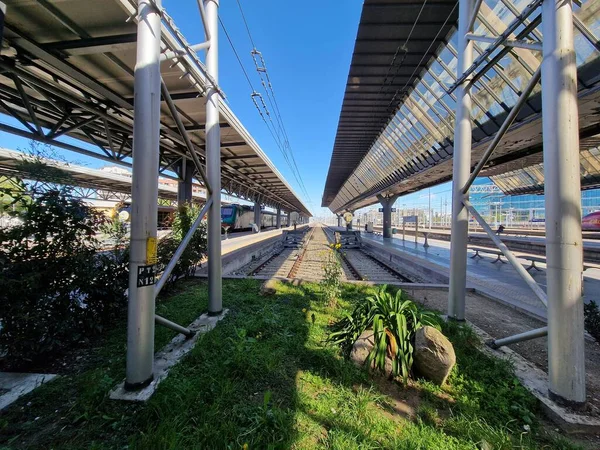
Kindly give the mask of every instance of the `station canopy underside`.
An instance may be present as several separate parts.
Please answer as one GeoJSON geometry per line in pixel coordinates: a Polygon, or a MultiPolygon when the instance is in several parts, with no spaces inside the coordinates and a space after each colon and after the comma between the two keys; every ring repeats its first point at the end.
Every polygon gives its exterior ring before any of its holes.
{"type": "MultiPolygon", "coordinates": [[[[136,56],[136,0],[61,1],[43,0],[32,1],[6,0],[7,8],[4,32],[4,46],[0,59],[0,110],[18,120],[22,124],[19,128],[0,123],[0,130],[55,145],[118,164],[131,166],[133,129],[134,75],[136,56]],[[92,144],[92,150],[61,141],[64,135],[92,144]]],[[[222,97],[220,107],[222,178],[223,190],[230,195],[310,216],[310,212],[229,108],[222,97]]],[[[204,65],[166,12],[162,15],[161,51],[178,53],[178,58],[165,60],[161,65],[161,74],[200,162],[205,165],[205,91],[208,84],[204,65]]],[[[163,96],[161,108],[160,155],[161,172],[172,171],[181,176],[181,162],[186,159],[186,170],[195,170],[191,155],[163,96]]]]}
{"type": "MultiPolygon", "coordinates": [[[[389,1],[365,0],[361,17],[322,204],[337,213],[378,203],[377,195],[406,194],[450,180],[452,176],[455,95],[450,88],[456,83],[456,31],[458,12],[458,1],[389,1]]],[[[473,131],[472,164],[476,164],[531,77],[541,63],[541,52],[527,49],[502,47],[486,52],[491,44],[475,41],[474,58],[482,58],[484,67],[490,67],[472,86],[472,113],[473,131]]],[[[594,149],[599,146],[600,120],[599,104],[600,98],[600,0],[588,0],[575,7],[575,43],[578,78],[579,117],[582,167],[582,187],[597,187],[599,171],[587,160],[596,158],[594,149]]],[[[517,193],[515,189],[501,186],[501,175],[507,172],[518,172],[530,166],[540,165],[542,157],[541,88],[538,84],[480,176],[492,176],[505,193],[517,193]]],[[[504,32],[517,16],[532,4],[531,0],[483,0],[474,27],[474,33],[495,38],[504,32]]],[[[542,42],[541,11],[537,7],[508,38],[542,42]]],[[[527,193],[543,192],[543,184],[531,181],[527,193]]]]}

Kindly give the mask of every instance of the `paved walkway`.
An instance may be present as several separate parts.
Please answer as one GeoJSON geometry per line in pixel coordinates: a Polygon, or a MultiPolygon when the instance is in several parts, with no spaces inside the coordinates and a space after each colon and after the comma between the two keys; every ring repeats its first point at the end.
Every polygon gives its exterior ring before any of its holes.
{"type": "MultiPolygon", "coordinates": [[[[545,307],[515,270],[509,263],[503,264],[499,262],[493,263],[495,256],[491,255],[484,255],[484,258],[467,258],[467,276],[468,284],[484,293],[506,300],[510,303],[518,302],[528,306],[529,310],[545,317],[545,307]]],[[[385,239],[379,235],[362,232],[363,239],[381,243],[396,250],[416,257],[428,263],[440,272],[448,276],[450,263],[450,242],[429,239],[429,248],[423,248],[424,238],[419,238],[416,244],[412,235],[403,241],[401,235],[389,239],[385,239]]],[[[584,298],[586,302],[593,299],[597,301],[600,293],[600,269],[589,269],[584,272],[584,298]]],[[[546,265],[541,263],[535,263],[542,270],[538,271],[532,270],[531,274],[541,287],[546,291],[546,265]]],[[[527,267],[531,263],[524,259],[518,258],[527,267]]],[[[524,254],[519,252],[512,252],[517,256],[524,254]]],[[[469,257],[474,253],[469,251],[469,257]]]]}

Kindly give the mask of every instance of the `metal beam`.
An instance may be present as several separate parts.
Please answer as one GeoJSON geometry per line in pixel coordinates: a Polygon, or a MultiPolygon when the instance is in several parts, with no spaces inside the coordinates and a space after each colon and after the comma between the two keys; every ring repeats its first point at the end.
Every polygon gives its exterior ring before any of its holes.
{"type": "Polygon", "coordinates": [[[492,348],[495,349],[516,343],[538,338],[543,337],[548,335],[548,327],[546,326],[540,328],[528,331],[512,336],[499,339],[492,340],[486,343],[492,348]]]}
{"type": "Polygon", "coordinates": [[[462,193],[466,194],[473,183],[495,150],[522,108],[525,104],[531,93],[541,78],[541,65],[536,71],[519,97],[519,98],[507,116],[499,129],[485,151],[480,160],[462,189],[462,193]]]}
{"type": "Polygon", "coordinates": [[[207,213],[213,202],[213,198],[208,198],[206,203],[201,210],[199,214],[174,253],[171,259],[165,268],[154,288],[155,296],[158,296],[175,267],[191,240],[197,229],[207,213]]]}
{"type": "Polygon", "coordinates": [[[170,112],[185,143],[189,153],[209,193],[212,192],[210,183],[208,181],[204,168],[200,162],[196,153],[195,147],[188,135],[182,122],[177,109],[171,98],[167,86],[161,78],[161,89],[162,95],[168,105],[170,112]]]}
{"type": "Polygon", "coordinates": [[[521,277],[528,285],[544,305],[547,306],[548,302],[546,294],[529,273],[517,259],[514,255],[494,232],[468,200],[464,199],[463,202],[466,208],[473,216],[494,243],[521,277]]]}
{"type": "Polygon", "coordinates": [[[137,37],[136,33],[125,34],[97,37],[55,42],[51,43],[43,44],[42,48],[48,51],[59,51],[64,52],[69,55],[86,55],[102,53],[116,52],[128,49],[135,48],[135,45],[137,37]]]}
{"type": "MultiPolygon", "coordinates": [[[[528,40],[524,40],[504,39],[501,44],[507,47],[528,49],[535,51],[542,51],[542,44],[539,42],[528,40]]],[[[470,40],[492,44],[496,43],[496,38],[474,34],[475,33],[468,33],[466,37],[470,40]]]]}

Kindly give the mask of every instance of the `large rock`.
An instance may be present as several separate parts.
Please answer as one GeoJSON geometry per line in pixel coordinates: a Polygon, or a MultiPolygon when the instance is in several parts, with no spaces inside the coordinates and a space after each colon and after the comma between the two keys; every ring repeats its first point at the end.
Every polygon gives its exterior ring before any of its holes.
{"type": "MultiPolygon", "coordinates": [[[[374,345],[374,331],[369,329],[363,332],[353,346],[350,356],[350,358],[357,366],[364,366],[367,358],[374,345]]],[[[392,372],[393,368],[391,358],[386,355],[385,373],[388,377],[392,372]]],[[[370,369],[374,369],[374,364],[372,364],[370,369]]]]}
{"type": "Polygon", "coordinates": [[[260,291],[260,295],[263,296],[268,296],[276,294],[277,290],[277,288],[278,280],[274,279],[267,279],[261,286],[260,291]]]}
{"type": "Polygon", "coordinates": [[[417,373],[435,383],[441,385],[445,382],[456,361],[454,349],[451,343],[441,332],[434,328],[429,326],[424,326],[416,332],[415,338],[414,361],[413,367],[417,373]]]}

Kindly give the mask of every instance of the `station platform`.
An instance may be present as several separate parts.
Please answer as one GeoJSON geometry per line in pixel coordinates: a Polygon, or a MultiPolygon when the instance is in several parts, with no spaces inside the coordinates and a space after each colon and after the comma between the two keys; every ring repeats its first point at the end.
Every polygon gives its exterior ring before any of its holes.
{"type": "MultiPolygon", "coordinates": [[[[272,238],[280,235],[286,230],[294,230],[293,226],[288,227],[283,227],[279,229],[275,228],[269,228],[261,230],[258,234],[252,231],[247,231],[236,233],[230,233],[226,236],[222,234],[222,244],[221,242],[222,255],[228,254],[243,248],[272,238]]],[[[299,225],[298,224],[297,229],[308,225],[307,224],[299,225]]]]}
{"type": "MultiPolygon", "coordinates": [[[[467,286],[474,289],[487,296],[501,301],[543,319],[546,319],[546,308],[510,264],[494,263],[495,256],[483,254],[483,258],[467,258],[467,286]]],[[[429,247],[424,247],[424,238],[419,238],[415,244],[414,236],[407,236],[406,240],[402,240],[402,235],[395,235],[391,238],[384,239],[381,235],[361,231],[363,242],[378,245],[387,251],[399,252],[415,264],[421,265],[438,274],[449,277],[450,263],[450,242],[428,238],[429,247]]],[[[600,289],[600,269],[590,268],[584,271],[584,301],[597,300],[600,289]]],[[[545,292],[546,288],[546,264],[537,263],[540,271],[532,270],[531,274],[545,292]]],[[[514,251],[515,256],[527,267],[531,262],[521,257],[525,253],[514,251]]],[[[469,250],[469,257],[474,254],[469,250]]]]}
{"type": "MultiPolygon", "coordinates": [[[[500,235],[502,240],[510,250],[517,251],[526,252],[530,254],[545,255],[545,236],[541,234],[540,230],[535,230],[536,234],[530,234],[533,230],[523,230],[509,229],[500,235]]],[[[600,263],[600,235],[596,232],[583,232],[584,261],[587,263],[600,263]]],[[[447,229],[434,228],[430,230],[425,228],[419,228],[419,234],[428,233],[429,240],[450,241],[451,231],[447,229]]],[[[469,245],[495,246],[484,231],[469,231],[469,245]]],[[[406,234],[407,240],[414,240],[415,228],[406,228],[406,234]]],[[[402,229],[395,227],[397,231],[393,237],[402,239],[402,229]]],[[[382,233],[382,228],[379,226],[373,228],[376,233],[382,233]]]]}

